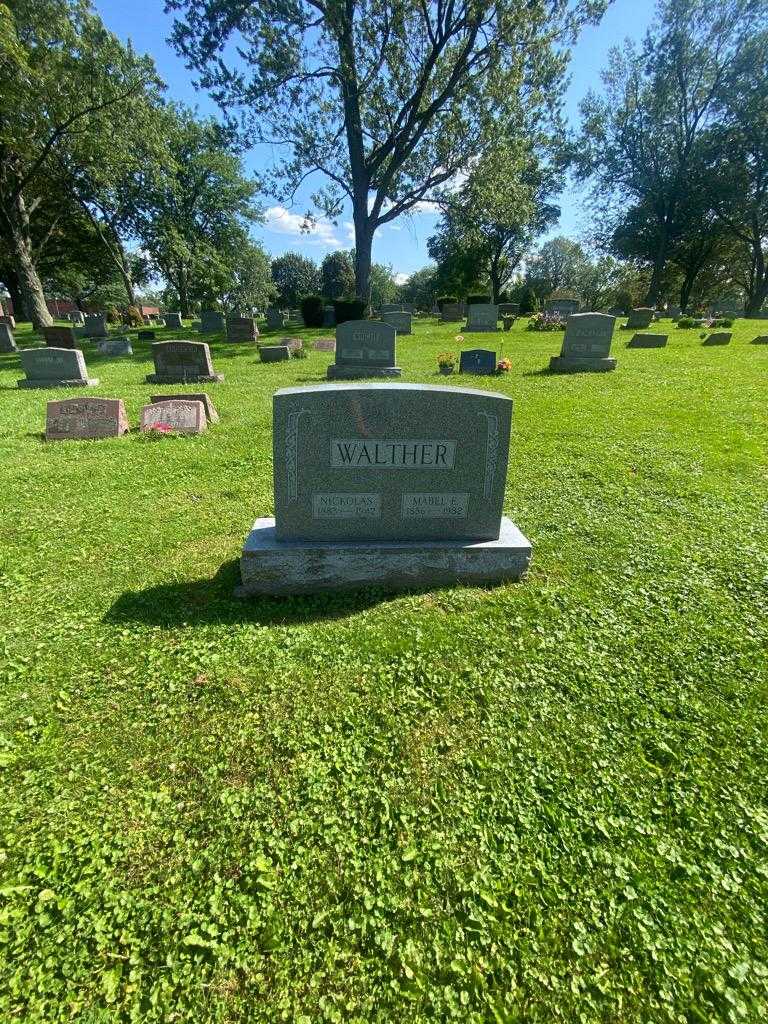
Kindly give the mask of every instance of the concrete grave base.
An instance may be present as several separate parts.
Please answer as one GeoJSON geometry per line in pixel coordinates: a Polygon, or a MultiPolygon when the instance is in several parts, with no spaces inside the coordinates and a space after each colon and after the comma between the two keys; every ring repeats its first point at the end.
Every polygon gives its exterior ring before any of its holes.
{"type": "Polygon", "coordinates": [[[359,379],[371,377],[400,377],[402,373],[401,368],[393,366],[388,367],[374,366],[352,366],[344,364],[332,364],[328,367],[327,374],[328,379],[359,379]]]}
{"type": "Polygon", "coordinates": [[[616,368],[617,362],[614,357],[596,358],[571,358],[559,356],[553,356],[550,360],[550,370],[558,372],[579,372],[586,371],[601,372],[610,371],[616,368]]]}
{"type": "Polygon", "coordinates": [[[168,376],[156,374],[151,374],[146,376],[146,382],[152,384],[185,384],[208,383],[218,383],[224,380],[224,374],[202,375],[188,375],[184,377],[176,376],[168,376]]]}
{"type": "Polygon", "coordinates": [[[397,590],[459,584],[478,585],[519,579],[527,570],[532,554],[531,544],[507,517],[502,517],[499,539],[491,541],[328,541],[324,540],[278,541],[275,536],[275,519],[257,518],[245,541],[240,563],[242,584],[235,589],[235,596],[303,594],[329,590],[352,590],[368,586],[397,590]]]}
{"type": "Polygon", "coordinates": [[[17,381],[17,387],[29,389],[64,388],[89,387],[95,387],[99,385],[99,378],[89,378],[87,379],[75,379],[69,380],[49,379],[27,379],[17,381]]]}

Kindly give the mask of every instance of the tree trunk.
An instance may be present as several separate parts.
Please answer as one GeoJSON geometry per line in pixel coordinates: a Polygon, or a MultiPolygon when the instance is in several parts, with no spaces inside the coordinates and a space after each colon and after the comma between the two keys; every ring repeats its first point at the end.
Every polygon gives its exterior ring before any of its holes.
{"type": "Polygon", "coordinates": [[[652,274],[646,299],[646,305],[655,308],[658,302],[661,289],[662,278],[666,265],[667,259],[668,241],[666,228],[665,226],[656,252],[652,274]]]}
{"type": "Polygon", "coordinates": [[[136,301],[134,285],[132,279],[129,269],[128,262],[123,249],[120,245],[118,268],[123,281],[129,306],[136,306],[136,301]]]}
{"type": "Polygon", "coordinates": [[[760,241],[753,247],[754,259],[754,271],[752,277],[752,285],[747,295],[745,305],[745,314],[758,312],[768,296],[768,270],[760,241]]]}
{"type": "Polygon", "coordinates": [[[182,317],[186,318],[190,316],[189,307],[189,294],[187,273],[185,268],[180,266],[178,269],[177,280],[177,288],[179,295],[180,312],[182,317]]]}
{"type": "Polygon", "coordinates": [[[698,273],[698,269],[694,271],[688,270],[685,271],[679,295],[681,312],[685,313],[687,310],[694,284],[698,273]]]}
{"type": "Polygon", "coordinates": [[[34,263],[29,220],[23,197],[19,192],[6,212],[7,221],[10,231],[10,257],[13,262],[25,319],[31,320],[35,329],[53,324],[53,319],[48,310],[42,286],[34,263]]]}
{"type": "Polygon", "coordinates": [[[366,307],[370,306],[371,296],[371,275],[373,234],[366,209],[359,214],[355,213],[355,289],[356,297],[366,303],[366,307]]]}

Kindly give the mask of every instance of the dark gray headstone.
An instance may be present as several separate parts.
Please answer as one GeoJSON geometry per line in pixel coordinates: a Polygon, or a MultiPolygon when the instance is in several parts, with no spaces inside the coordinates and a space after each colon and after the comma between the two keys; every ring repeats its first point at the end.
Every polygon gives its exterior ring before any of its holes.
{"type": "Polygon", "coordinates": [[[732,333],[728,332],[717,332],[711,334],[704,340],[703,344],[707,346],[726,345],[730,343],[732,339],[732,333]]]}
{"type": "Polygon", "coordinates": [[[382,318],[385,313],[399,312],[403,311],[402,305],[398,303],[382,303],[381,310],[382,318]]]}
{"type": "Polygon", "coordinates": [[[398,335],[410,335],[412,332],[412,316],[409,312],[403,311],[386,311],[382,310],[381,321],[394,327],[398,335]]]}
{"type": "Polygon", "coordinates": [[[549,299],[545,304],[545,311],[559,314],[565,317],[578,313],[581,305],[580,299],[572,298],[549,299]]]}
{"type": "Polygon", "coordinates": [[[76,338],[73,328],[61,326],[44,326],[40,328],[47,346],[62,348],[69,348],[73,349],[77,347],[76,338]]]}
{"type": "Polygon", "coordinates": [[[16,352],[17,348],[12,330],[8,324],[0,324],[0,353],[9,353],[16,352]]]}
{"type": "Polygon", "coordinates": [[[102,314],[93,314],[86,316],[84,324],[84,333],[86,337],[102,337],[108,335],[108,330],[106,316],[102,314]]]}
{"type": "Polygon", "coordinates": [[[168,329],[181,329],[183,326],[181,314],[177,312],[164,313],[165,327],[168,329]]]}
{"type": "Polygon", "coordinates": [[[410,540],[430,538],[494,539],[498,538],[505,485],[512,404],[511,400],[495,393],[432,386],[376,384],[282,389],[274,395],[274,465],[277,538],[377,539],[410,540]]]}
{"type": "Polygon", "coordinates": [[[97,348],[98,352],[105,355],[114,356],[133,355],[133,350],[130,340],[126,337],[112,337],[104,340],[98,343],[97,348]]]}
{"type": "Polygon", "coordinates": [[[137,333],[137,339],[143,341],[152,340],[156,340],[156,332],[153,330],[139,330],[137,333]]]}
{"type": "Polygon", "coordinates": [[[17,382],[18,388],[31,388],[78,387],[97,386],[99,382],[97,378],[89,378],[83,354],[79,349],[43,347],[39,348],[20,350],[19,355],[26,378],[17,382]]]}
{"type": "Polygon", "coordinates": [[[666,335],[651,333],[636,333],[628,343],[626,348],[655,348],[666,347],[668,340],[668,336],[666,335]]]}
{"type": "Polygon", "coordinates": [[[276,345],[268,346],[262,345],[259,349],[260,358],[263,363],[283,361],[291,358],[291,349],[286,345],[276,345]]]}
{"type": "Polygon", "coordinates": [[[335,309],[333,306],[323,306],[323,327],[336,327],[335,309]]]}
{"type": "Polygon", "coordinates": [[[79,310],[68,313],[68,318],[72,324],[80,326],[84,324],[85,320],[85,316],[83,312],[79,310]]]}
{"type": "Polygon", "coordinates": [[[459,322],[463,317],[463,308],[461,303],[444,303],[441,312],[440,317],[443,322],[459,322]]]}
{"type": "Polygon", "coordinates": [[[232,316],[226,318],[226,341],[232,343],[239,343],[243,342],[256,343],[259,336],[259,331],[254,318],[249,316],[232,316]]]}
{"type": "Polygon", "coordinates": [[[498,303],[498,312],[499,318],[510,317],[517,317],[519,313],[520,303],[498,303]]]}
{"type": "Polygon", "coordinates": [[[614,370],[617,362],[610,354],[615,318],[607,314],[595,313],[571,314],[567,320],[566,329],[560,356],[553,357],[550,361],[550,368],[557,371],[580,370],[614,370]]]}
{"type": "Polygon", "coordinates": [[[644,330],[648,328],[653,320],[654,310],[648,307],[640,307],[631,309],[625,329],[644,330]]]}
{"type": "Polygon", "coordinates": [[[481,332],[494,332],[498,331],[498,307],[494,304],[486,303],[469,305],[467,322],[465,330],[472,333],[481,332]]]}
{"type": "Polygon", "coordinates": [[[216,311],[205,310],[201,312],[200,329],[200,333],[215,333],[224,331],[225,325],[225,319],[223,313],[216,311]]]}
{"type": "Polygon", "coordinates": [[[214,373],[209,347],[206,343],[183,340],[178,341],[156,342],[152,344],[152,353],[155,369],[155,373],[146,377],[148,383],[180,383],[219,382],[224,379],[223,375],[214,373]]]}
{"type": "Polygon", "coordinates": [[[465,350],[460,353],[460,361],[459,372],[480,375],[491,375],[495,373],[497,368],[496,353],[493,351],[481,349],[475,349],[471,350],[465,350]]]}
{"type": "Polygon", "coordinates": [[[283,328],[287,322],[287,317],[286,312],[271,306],[267,308],[265,315],[267,329],[283,328]]]}
{"type": "Polygon", "coordinates": [[[373,376],[398,377],[402,371],[395,364],[396,332],[391,325],[372,321],[361,320],[344,322],[336,329],[336,360],[327,370],[328,378],[354,379],[373,376]]]}

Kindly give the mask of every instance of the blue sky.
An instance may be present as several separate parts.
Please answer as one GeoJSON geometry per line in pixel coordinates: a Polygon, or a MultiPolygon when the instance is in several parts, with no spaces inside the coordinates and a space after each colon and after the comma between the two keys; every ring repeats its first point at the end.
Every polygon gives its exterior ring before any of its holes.
{"type": "MultiPolygon", "coordinates": [[[[191,75],[166,41],[172,24],[172,17],[165,14],[163,0],[134,0],[129,5],[123,0],[94,0],[94,4],[109,29],[124,40],[131,40],[136,50],[150,54],[167,85],[168,96],[198,107],[201,112],[219,113],[206,93],[194,90],[191,75]]],[[[627,36],[640,39],[652,19],[654,4],[649,0],[614,0],[599,26],[586,29],[573,51],[571,66],[571,81],[566,100],[566,111],[574,126],[578,119],[578,103],[588,90],[599,83],[599,73],[609,49],[627,36]]],[[[267,196],[263,199],[268,221],[253,232],[273,256],[289,250],[298,251],[318,261],[330,250],[352,247],[351,222],[341,219],[337,225],[320,222],[313,236],[302,235],[299,229],[312,187],[298,194],[294,207],[286,209],[267,196]]],[[[436,218],[433,213],[421,212],[382,228],[374,239],[374,260],[391,265],[396,274],[405,276],[428,263],[426,240],[435,228],[436,218]]],[[[570,187],[560,198],[562,213],[560,222],[550,234],[563,234],[578,237],[589,229],[580,191],[570,187]]],[[[259,147],[246,155],[247,167],[256,171],[268,164],[270,157],[268,147],[259,147]]]]}

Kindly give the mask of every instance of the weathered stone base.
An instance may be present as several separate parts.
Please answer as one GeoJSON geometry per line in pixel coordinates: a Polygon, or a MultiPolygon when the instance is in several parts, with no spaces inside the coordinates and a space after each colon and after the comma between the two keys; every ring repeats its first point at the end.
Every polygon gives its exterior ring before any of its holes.
{"type": "Polygon", "coordinates": [[[89,378],[87,379],[66,380],[50,379],[28,380],[26,379],[17,381],[17,387],[29,389],[66,388],[91,387],[98,386],[100,382],[98,378],[89,378]]]}
{"type": "Polygon", "coordinates": [[[207,383],[216,383],[224,381],[224,374],[204,375],[189,375],[182,377],[177,375],[169,376],[156,374],[146,375],[146,382],[152,384],[184,384],[207,383]]]}
{"type": "Polygon", "coordinates": [[[378,586],[391,590],[431,587],[459,584],[478,585],[519,579],[527,570],[531,557],[531,544],[508,518],[503,516],[498,540],[477,542],[465,541],[278,541],[275,536],[275,519],[269,518],[257,519],[246,539],[240,561],[242,585],[235,589],[235,596],[300,594],[329,590],[352,590],[368,586],[378,586]]]}
{"type": "Polygon", "coordinates": [[[550,361],[550,369],[557,372],[602,372],[614,370],[617,364],[616,358],[611,357],[590,359],[586,358],[577,359],[558,356],[553,356],[550,361]]]}
{"type": "Polygon", "coordinates": [[[400,377],[402,373],[401,368],[397,367],[363,366],[354,366],[340,365],[335,363],[328,366],[327,375],[327,379],[361,379],[371,377],[385,377],[389,378],[400,377]]]}

